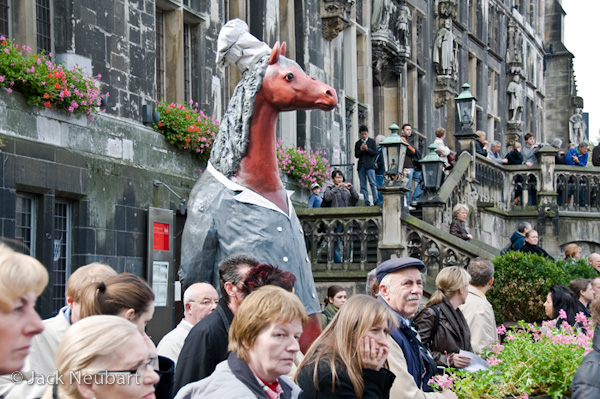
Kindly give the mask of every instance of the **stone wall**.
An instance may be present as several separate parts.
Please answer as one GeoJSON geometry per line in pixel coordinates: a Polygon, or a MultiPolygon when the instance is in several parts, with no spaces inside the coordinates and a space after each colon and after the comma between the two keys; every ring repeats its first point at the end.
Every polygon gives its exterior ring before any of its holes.
{"type": "MultiPolygon", "coordinates": [[[[147,238],[147,219],[149,206],[175,210],[179,208],[179,200],[162,187],[153,187],[155,178],[167,184],[181,196],[187,198],[202,166],[188,154],[175,149],[163,137],[150,128],[111,116],[100,115],[91,123],[84,118],[76,119],[57,112],[36,109],[26,105],[23,97],[18,93],[7,94],[3,89],[0,93],[0,136],[3,146],[0,150],[0,230],[4,237],[15,238],[16,212],[16,194],[27,194],[36,199],[37,209],[36,257],[46,266],[52,265],[52,240],[54,207],[55,201],[64,200],[71,205],[72,228],[71,253],[71,271],[82,265],[97,261],[109,264],[119,272],[127,271],[142,276],[146,276],[147,238]]],[[[50,301],[42,301],[42,316],[50,316],[50,301]]]]}

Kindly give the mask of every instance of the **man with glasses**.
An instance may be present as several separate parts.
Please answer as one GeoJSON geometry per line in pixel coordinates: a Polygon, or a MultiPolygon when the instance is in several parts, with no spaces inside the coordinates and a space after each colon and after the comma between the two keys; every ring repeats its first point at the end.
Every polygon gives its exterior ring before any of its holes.
{"type": "Polygon", "coordinates": [[[222,299],[214,311],[194,326],[190,331],[186,339],[177,362],[173,389],[173,393],[177,392],[180,388],[191,382],[195,382],[212,374],[218,364],[227,358],[228,332],[234,316],[244,298],[244,294],[242,290],[244,281],[250,269],[258,265],[258,260],[251,256],[245,255],[234,255],[225,259],[219,267],[219,283],[222,299]]]}
{"type": "Polygon", "coordinates": [[[165,335],[159,343],[157,349],[158,355],[166,357],[172,360],[176,364],[185,340],[192,328],[201,320],[214,311],[219,303],[219,297],[217,292],[213,286],[207,283],[197,283],[190,286],[184,293],[183,299],[184,307],[184,317],[174,330],[165,335]]]}

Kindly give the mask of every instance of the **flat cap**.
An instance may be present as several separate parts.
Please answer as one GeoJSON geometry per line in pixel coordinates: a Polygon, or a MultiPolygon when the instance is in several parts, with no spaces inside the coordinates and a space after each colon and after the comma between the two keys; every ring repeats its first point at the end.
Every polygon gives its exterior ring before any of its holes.
{"type": "Polygon", "coordinates": [[[376,271],[376,276],[379,283],[381,283],[381,281],[387,274],[409,267],[416,267],[419,271],[423,271],[425,267],[424,263],[420,260],[416,258],[408,257],[402,258],[396,258],[390,259],[384,262],[377,266],[376,271]]]}

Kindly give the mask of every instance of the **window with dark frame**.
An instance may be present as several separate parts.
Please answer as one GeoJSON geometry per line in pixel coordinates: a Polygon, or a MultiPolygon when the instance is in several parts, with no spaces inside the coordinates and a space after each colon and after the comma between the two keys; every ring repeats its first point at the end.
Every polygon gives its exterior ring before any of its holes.
{"type": "Polygon", "coordinates": [[[36,200],[33,196],[25,194],[17,194],[16,198],[15,239],[23,244],[24,248],[24,253],[28,255],[35,256],[35,237],[36,215],[36,200]]]}
{"type": "Polygon", "coordinates": [[[11,36],[10,35],[10,27],[9,25],[10,21],[9,17],[10,5],[9,0],[0,0],[0,35],[7,37],[11,36]]]}
{"type": "Polygon", "coordinates": [[[191,90],[191,54],[192,50],[191,45],[192,40],[191,33],[191,25],[187,23],[184,23],[184,29],[183,33],[184,47],[183,52],[184,60],[183,58],[184,66],[184,99],[186,103],[192,99],[191,90]]]}
{"type": "Polygon", "coordinates": [[[52,296],[52,311],[56,314],[65,304],[66,283],[70,273],[70,252],[71,230],[71,203],[60,200],[55,200],[54,224],[53,237],[53,259],[51,276],[52,296]]]}
{"type": "Polygon", "coordinates": [[[164,50],[165,46],[164,39],[164,12],[157,8],[156,11],[156,70],[157,100],[165,100],[165,57],[164,50]]]}
{"type": "Polygon", "coordinates": [[[44,52],[48,54],[52,52],[51,16],[50,0],[36,0],[36,17],[37,39],[37,50],[39,53],[44,52]]]}

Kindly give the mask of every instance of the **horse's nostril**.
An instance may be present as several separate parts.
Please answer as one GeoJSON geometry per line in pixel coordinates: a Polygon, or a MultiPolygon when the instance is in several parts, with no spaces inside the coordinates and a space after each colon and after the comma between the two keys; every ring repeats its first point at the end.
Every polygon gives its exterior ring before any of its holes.
{"type": "Polygon", "coordinates": [[[333,95],[331,91],[329,89],[328,91],[327,89],[326,94],[328,97],[333,97],[333,95]]]}

